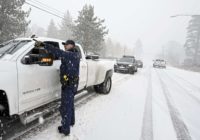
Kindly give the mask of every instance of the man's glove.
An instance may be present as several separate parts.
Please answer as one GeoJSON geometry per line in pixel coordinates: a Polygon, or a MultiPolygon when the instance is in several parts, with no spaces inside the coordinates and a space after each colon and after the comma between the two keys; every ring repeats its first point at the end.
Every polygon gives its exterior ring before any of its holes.
{"type": "Polygon", "coordinates": [[[36,40],[34,40],[35,42],[35,47],[40,48],[40,47],[44,47],[45,46],[44,42],[36,40]]]}

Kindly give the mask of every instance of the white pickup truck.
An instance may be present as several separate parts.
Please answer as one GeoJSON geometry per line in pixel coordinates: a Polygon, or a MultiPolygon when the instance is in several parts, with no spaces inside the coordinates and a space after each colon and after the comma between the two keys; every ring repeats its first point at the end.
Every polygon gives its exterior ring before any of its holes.
{"type": "MultiPolygon", "coordinates": [[[[40,57],[36,60],[32,57],[36,58],[46,51],[43,51],[35,47],[35,41],[30,38],[19,38],[0,44],[0,116],[4,116],[11,117],[16,115],[20,117],[22,123],[26,124],[32,121],[41,115],[41,112],[35,111],[40,107],[52,102],[60,99],[61,87],[59,76],[59,69],[61,62],[58,58],[52,57],[52,60],[48,58],[44,59],[40,57]],[[39,62],[41,60],[50,60],[48,61],[43,61],[43,63],[39,62]]],[[[85,56],[84,52],[80,44],[76,44],[76,46],[79,51],[81,56],[80,65],[79,85],[78,88],[79,91],[87,88],[88,87],[94,86],[95,91],[99,93],[107,94],[111,91],[113,69],[114,63],[110,61],[100,60],[96,55],[85,56]]],[[[48,43],[52,44],[53,46],[64,50],[64,46],[61,43],[65,41],[55,39],[45,38],[35,38],[38,40],[48,43]]]]}

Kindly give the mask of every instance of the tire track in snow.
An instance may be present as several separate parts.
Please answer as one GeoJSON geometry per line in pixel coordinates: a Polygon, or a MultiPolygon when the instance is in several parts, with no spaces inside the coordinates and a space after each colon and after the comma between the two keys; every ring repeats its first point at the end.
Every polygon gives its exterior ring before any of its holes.
{"type": "Polygon", "coordinates": [[[167,102],[167,106],[168,106],[172,122],[176,133],[177,139],[178,140],[192,140],[192,139],[189,132],[187,127],[182,118],[181,119],[181,115],[173,102],[172,97],[170,95],[169,91],[167,87],[164,83],[157,71],[156,72],[157,74],[161,84],[163,90],[164,96],[167,102]]]}
{"type": "Polygon", "coordinates": [[[140,140],[153,140],[153,124],[152,109],[152,84],[151,71],[149,68],[150,74],[149,73],[148,83],[147,92],[145,106],[144,110],[143,119],[142,130],[140,140]]]}
{"type": "MultiPolygon", "coordinates": [[[[199,87],[195,85],[191,82],[176,74],[170,71],[168,72],[172,74],[173,74],[173,75],[183,81],[187,84],[191,86],[196,90],[199,92],[200,92],[200,87],[199,87]]],[[[168,75],[169,75],[169,74],[168,73],[168,75]]]]}
{"type": "MultiPolygon", "coordinates": [[[[194,95],[192,94],[184,87],[176,80],[170,76],[168,76],[170,75],[166,73],[166,75],[168,78],[169,79],[172,81],[174,82],[172,83],[174,83],[184,92],[181,92],[187,95],[197,102],[198,103],[200,104],[200,99],[194,95]]],[[[184,80],[184,82],[185,82],[185,81],[184,80]]]]}

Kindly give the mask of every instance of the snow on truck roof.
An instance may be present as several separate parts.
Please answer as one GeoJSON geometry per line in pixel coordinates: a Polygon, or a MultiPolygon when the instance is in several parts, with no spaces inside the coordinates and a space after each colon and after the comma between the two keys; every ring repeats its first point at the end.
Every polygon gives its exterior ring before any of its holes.
{"type": "Polygon", "coordinates": [[[31,40],[35,39],[39,41],[54,41],[61,42],[65,42],[65,41],[57,39],[44,37],[37,37],[33,38],[17,38],[14,40],[31,40]]]}
{"type": "MultiPolygon", "coordinates": [[[[35,39],[39,41],[49,41],[62,42],[66,42],[63,40],[57,39],[45,37],[37,37],[33,38],[17,38],[13,40],[28,40],[33,41],[33,39],[35,39]]],[[[81,45],[77,43],[75,43],[77,47],[78,45],[80,48],[81,45]]]]}

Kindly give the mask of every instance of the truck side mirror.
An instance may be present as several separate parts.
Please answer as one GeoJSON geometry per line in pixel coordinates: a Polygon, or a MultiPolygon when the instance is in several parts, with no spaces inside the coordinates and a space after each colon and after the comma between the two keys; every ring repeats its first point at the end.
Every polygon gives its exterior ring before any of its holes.
{"type": "Polygon", "coordinates": [[[27,64],[31,64],[31,60],[29,55],[27,55],[23,58],[22,63],[27,64]]]}
{"type": "Polygon", "coordinates": [[[53,55],[51,54],[46,53],[48,54],[34,54],[26,55],[22,61],[22,63],[27,64],[39,64],[41,66],[51,66],[53,63],[53,55]]]}
{"type": "Polygon", "coordinates": [[[26,57],[25,55],[21,61],[23,64],[29,65],[33,64],[33,61],[31,56],[30,55],[26,55],[26,57]]]}

